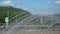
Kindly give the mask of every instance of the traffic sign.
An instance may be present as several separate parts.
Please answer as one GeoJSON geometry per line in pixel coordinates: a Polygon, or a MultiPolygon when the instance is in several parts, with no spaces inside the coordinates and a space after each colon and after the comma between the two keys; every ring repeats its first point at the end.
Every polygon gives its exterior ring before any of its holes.
{"type": "Polygon", "coordinates": [[[5,17],[5,22],[9,22],[9,18],[7,17],[5,17]]]}
{"type": "Polygon", "coordinates": [[[5,17],[6,27],[7,29],[8,27],[9,18],[7,17],[5,17]]]}

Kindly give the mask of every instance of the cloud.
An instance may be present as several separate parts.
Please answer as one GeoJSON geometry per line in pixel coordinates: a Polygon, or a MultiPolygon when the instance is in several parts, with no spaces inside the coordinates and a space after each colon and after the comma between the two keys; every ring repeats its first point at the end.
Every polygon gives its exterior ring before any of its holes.
{"type": "Polygon", "coordinates": [[[60,1],[55,1],[55,4],[60,4],[60,1]]]}
{"type": "Polygon", "coordinates": [[[56,5],[60,5],[60,0],[57,0],[53,2],[49,1],[46,3],[49,5],[55,4],[56,5]]]}
{"type": "Polygon", "coordinates": [[[29,10],[29,8],[25,7],[21,7],[21,9],[25,10],[29,10]]]}
{"type": "Polygon", "coordinates": [[[48,5],[52,3],[50,2],[49,0],[47,3],[48,5]]]}
{"type": "Polygon", "coordinates": [[[6,0],[2,2],[1,1],[0,5],[9,5],[7,6],[13,5],[12,1],[10,0],[6,0]]]}
{"type": "Polygon", "coordinates": [[[30,10],[27,8],[23,8],[23,10],[30,10]]]}

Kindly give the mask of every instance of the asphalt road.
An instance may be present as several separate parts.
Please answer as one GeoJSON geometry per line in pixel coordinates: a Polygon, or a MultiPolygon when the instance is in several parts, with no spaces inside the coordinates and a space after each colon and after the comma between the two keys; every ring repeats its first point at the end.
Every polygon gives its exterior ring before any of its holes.
{"type": "MultiPolygon", "coordinates": [[[[41,30],[19,30],[17,31],[13,31],[9,34],[60,34],[60,31],[53,31],[41,30]]],[[[0,34],[5,34],[5,31],[1,32],[0,30],[0,34]]]]}

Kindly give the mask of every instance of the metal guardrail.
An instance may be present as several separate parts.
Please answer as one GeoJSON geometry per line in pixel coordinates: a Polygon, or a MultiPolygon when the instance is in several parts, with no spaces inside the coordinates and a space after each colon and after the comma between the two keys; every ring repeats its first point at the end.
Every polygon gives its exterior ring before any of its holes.
{"type": "Polygon", "coordinates": [[[11,24],[11,27],[16,24],[17,24],[19,20],[30,15],[29,13],[28,15],[26,15],[16,20],[15,20],[13,24],[11,24]]]}
{"type": "Polygon", "coordinates": [[[27,12],[23,12],[23,13],[21,13],[11,18],[10,21],[20,15],[24,13],[26,13],[27,12]]]}
{"type": "Polygon", "coordinates": [[[60,19],[57,19],[57,21],[52,23],[48,28],[50,28],[51,27],[59,21],[60,21],[60,19]]]}
{"type": "MultiPolygon", "coordinates": [[[[8,21],[10,21],[20,15],[24,13],[27,13],[25,12],[21,13],[19,13],[19,14],[13,17],[8,21]]],[[[0,28],[1,28],[5,27],[6,23],[0,23],[0,24],[4,24],[0,26],[0,28]]]]}
{"type": "Polygon", "coordinates": [[[0,27],[0,28],[4,28],[5,27],[5,23],[0,23],[1,24],[2,24],[0,27]]]}

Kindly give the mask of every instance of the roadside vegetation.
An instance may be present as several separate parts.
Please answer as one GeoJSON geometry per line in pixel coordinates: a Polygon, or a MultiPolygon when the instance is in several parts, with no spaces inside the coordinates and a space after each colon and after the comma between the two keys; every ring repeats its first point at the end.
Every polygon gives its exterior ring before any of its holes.
{"type": "MultiPolygon", "coordinates": [[[[9,18],[9,23],[16,21],[18,19],[26,15],[28,15],[27,18],[29,15],[33,15],[27,11],[19,8],[15,8],[11,6],[0,6],[0,25],[3,25],[5,23],[5,17],[8,17],[9,18]],[[18,15],[18,14],[21,14],[21,15],[18,15]],[[14,16],[15,18],[13,18],[14,16]],[[18,18],[16,19],[16,18],[18,18]],[[21,13],[22,13],[22,14],[21,13]],[[28,14],[29,14],[29,15],[28,14]],[[18,15],[18,16],[17,15],[18,15]],[[16,17],[15,16],[16,16],[16,17]],[[12,18],[13,18],[13,19],[12,18]]],[[[24,18],[21,19],[20,20],[23,20],[24,18]]],[[[25,17],[26,18],[26,17],[25,17]]]]}

